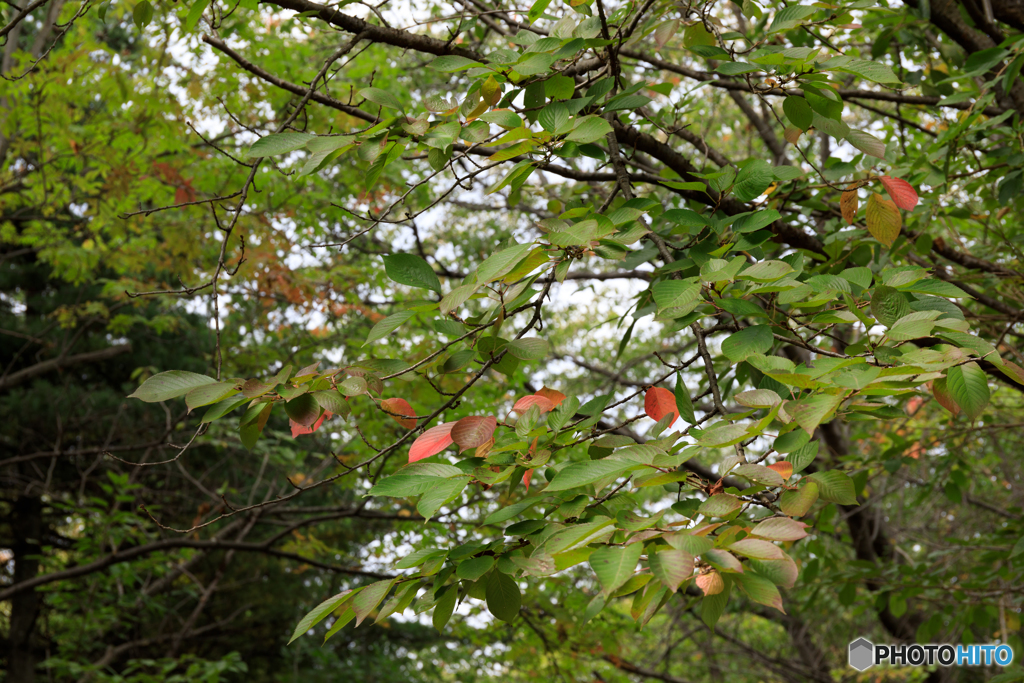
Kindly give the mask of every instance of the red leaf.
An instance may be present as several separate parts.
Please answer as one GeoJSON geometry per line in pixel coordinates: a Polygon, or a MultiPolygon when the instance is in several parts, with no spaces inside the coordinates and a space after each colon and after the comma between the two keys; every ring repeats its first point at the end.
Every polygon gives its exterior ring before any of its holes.
{"type": "Polygon", "coordinates": [[[449,422],[437,426],[426,431],[413,442],[409,455],[409,462],[412,463],[439,453],[453,443],[451,433],[456,422],[449,422]]]}
{"type": "Polygon", "coordinates": [[[913,186],[903,179],[886,176],[882,176],[880,180],[885,189],[893,201],[899,208],[907,211],[911,211],[915,208],[919,201],[919,197],[913,186]]]}
{"type": "Polygon", "coordinates": [[[553,407],[557,407],[566,397],[566,395],[556,390],[551,389],[545,386],[540,390],[535,393],[535,395],[546,398],[552,403],[553,407]]]}
{"type": "Polygon", "coordinates": [[[293,438],[302,435],[313,433],[321,426],[325,419],[332,417],[332,413],[326,410],[315,423],[310,427],[304,426],[290,419],[291,430],[293,438]]]}
{"type": "Polygon", "coordinates": [[[550,399],[546,397],[535,394],[522,397],[514,404],[513,411],[521,414],[526,412],[532,405],[537,405],[541,412],[547,412],[553,409],[554,405],[550,399]]]}
{"type": "Polygon", "coordinates": [[[528,492],[530,485],[532,477],[534,470],[530,469],[525,472],[522,480],[525,487],[528,492]]]}
{"type": "Polygon", "coordinates": [[[784,479],[788,479],[793,474],[793,466],[791,462],[785,461],[781,461],[767,466],[768,468],[773,470],[780,474],[784,479]]]}
{"type": "Polygon", "coordinates": [[[646,392],[645,399],[645,411],[647,415],[656,421],[659,421],[670,413],[674,413],[675,416],[669,426],[679,418],[679,414],[673,393],[666,389],[658,387],[653,387],[646,392]]]}
{"type": "Polygon", "coordinates": [[[381,401],[381,408],[397,422],[402,426],[410,430],[415,429],[417,425],[416,414],[409,403],[405,399],[399,398],[391,398],[381,401]]]}
{"type": "Polygon", "coordinates": [[[489,441],[496,428],[496,418],[492,416],[483,417],[477,416],[470,416],[457,421],[451,431],[452,440],[460,447],[460,453],[468,449],[477,447],[489,441]]]}

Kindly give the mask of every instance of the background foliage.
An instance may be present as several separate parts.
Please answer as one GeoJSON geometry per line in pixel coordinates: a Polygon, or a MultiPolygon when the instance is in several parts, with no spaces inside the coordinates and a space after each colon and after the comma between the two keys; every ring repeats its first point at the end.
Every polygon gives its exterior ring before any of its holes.
{"type": "MultiPolygon", "coordinates": [[[[121,4],[48,0],[4,5],[0,98],[0,451],[1,677],[6,681],[429,680],[853,681],[845,660],[848,641],[1009,642],[1019,655],[1024,539],[1020,448],[1021,222],[1024,13],[1008,0],[841,4],[616,2],[318,4],[304,0],[121,4]]],[[[1018,680],[1022,669],[872,669],[875,680],[1018,680]]]]}

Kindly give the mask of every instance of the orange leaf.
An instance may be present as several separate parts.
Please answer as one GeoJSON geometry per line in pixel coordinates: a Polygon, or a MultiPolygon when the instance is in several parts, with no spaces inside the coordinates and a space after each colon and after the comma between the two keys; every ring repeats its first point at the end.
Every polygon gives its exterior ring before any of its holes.
{"type": "Polygon", "coordinates": [[[525,487],[528,492],[530,485],[532,477],[534,470],[530,469],[525,472],[522,480],[525,487]]]}
{"type": "Polygon", "coordinates": [[[409,462],[412,463],[439,453],[453,443],[451,433],[456,422],[449,422],[437,426],[426,431],[413,442],[409,455],[409,462]]]}
{"type": "Polygon", "coordinates": [[[291,427],[292,437],[294,438],[298,436],[313,433],[321,426],[325,419],[329,419],[333,414],[326,410],[315,423],[310,427],[305,426],[290,419],[289,420],[291,427]]]}
{"type": "Polygon", "coordinates": [[[701,588],[705,596],[719,594],[724,590],[724,582],[720,574],[716,571],[712,571],[706,574],[699,575],[696,579],[697,586],[701,588]]]}
{"type": "Polygon", "coordinates": [[[470,416],[457,421],[451,431],[452,440],[460,447],[460,453],[468,449],[477,447],[489,441],[496,428],[496,418],[492,416],[483,417],[479,416],[470,416]]]}
{"type": "Polygon", "coordinates": [[[853,225],[859,206],[859,200],[856,190],[849,190],[841,194],[840,203],[840,207],[843,219],[849,225],[853,225]]]}
{"type": "Polygon", "coordinates": [[[672,412],[675,416],[669,426],[679,418],[679,414],[673,393],[666,389],[658,387],[653,387],[646,392],[645,399],[645,411],[648,416],[657,421],[659,421],[672,412]]]}
{"type": "Polygon", "coordinates": [[[783,479],[787,479],[793,474],[793,466],[791,462],[785,461],[781,461],[767,466],[768,468],[773,470],[780,474],[783,479]]]}
{"type": "Polygon", "coordinates": [[[537,405],[541,412],[547,412],[553,409],[554,405],[550,399],[546,397],[534,394],[522,397],[514,404],[513,411],[521,414],[526,412],[532,405],[537,405]]]}
{"type": "Polygon", "coordinates": [[[785,127],[784,134],[784,138],[790,143],[794,145],[798,143],[799,139],[803,132],[802,129],[793,126],[785,127]]]}
{"type": "Polygon", "coordinates": [[[536,392],[535,395],[546,398],[551,402],[553,407],[557,407],[566,397],[566,395],[556,390],[551,389],[546,386],[536,392]]]}
{"type": "Polygon", "coordinates": [[[869,197],[866,209],[866,223],[869,233],[885,246],[890,247],[898,236],[902,226],[902,221],[900,213],[895,203],[874,192],[869,197]]]}
{"type": "Polygon", "coordinates": [[[911,211],[915,208],[919,201],[919,197],[915,189],[905,180],[888,176],[882,176],[880,180],[883,186],[897,207],[907,211],[911,211]]]}
{"type": "Polygon", "coordinates": [[[391,398],[381,401],[381,408],[397,422],[402,426],[410,430],[415,429],[417,425],[416,414],[409,403],[405,399],[399,398],[391,398]]]}

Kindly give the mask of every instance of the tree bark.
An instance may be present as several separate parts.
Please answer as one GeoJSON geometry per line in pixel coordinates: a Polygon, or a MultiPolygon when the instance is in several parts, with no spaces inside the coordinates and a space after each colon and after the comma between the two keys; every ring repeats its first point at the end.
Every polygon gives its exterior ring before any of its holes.
{"type": "MultiPolygon", "coordinates": [[[[11,606],[7,683],[33,683],[39,650],[35,635],[35,627],[41,608],[41,594],[35,591],[27,591],[11,597],[11,606]]],[[[42,502],[38,497],[21,496],[15,501],[10,519],[14,540],[13,548],[14,562],[13,582],[17,584],[35,577],[39,569],[38,557],[41,552],[40,540],[43,531],[42,502]]]]}

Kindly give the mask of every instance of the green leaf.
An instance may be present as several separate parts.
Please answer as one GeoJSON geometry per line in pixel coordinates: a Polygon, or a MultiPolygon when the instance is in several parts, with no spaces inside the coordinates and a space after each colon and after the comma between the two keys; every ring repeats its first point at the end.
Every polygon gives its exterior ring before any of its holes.
{"type": "Polygon", "coordinates": [[[724,612],[725,607],[728,601],[732,582],[732,576],[722,576],[725,586],[724,590],[719,593],[712,595],[705,595],[702,600],[701,609],[701,618],[708,627],[710,629],[714,630],[716,624],[724,612]]]}
{"type": "Polygon", "coordinates": [[[456,570],[456,574],[459,578],[464,580],[475,581],[485,574],[494,566],[495,562],[494,557],[490,555],[483,555],[483,556],[472,558],[464,561],[459,564],[456,570]]]}
{"type": "Polygon", "coordinates": [[[351,603],[356,619],[356,627],[358,627],[367,616],[372,612],[388,593],[396,579],[389,579],[376,582],[365,587],[352,599],[351,603]]]}
{"type": "Polygon", "coordinates": [[[869,155],[882,159],[884,159],[886,147],[885,143],[867,132],[856,130],[851,130],[846,136],[846,140],[855,148],[869,155]]]}
{"type": "Polygon", "coordinates": [[[151,22],[154,15],[154,7],[146,0],[141,0],[133,7],[133,20],[136,26],[141,30],[143,29],[151,22]]]}
{"type": "Polygon", "coordinates": [[[461,470],[453,466],[437,463],[421,463],[417,462],[406,466],[399,470],[393,475],[380,480],[369,492],[368,496],[406,497],[423,494],[431,488],[439,485],[449,478],[466,476],[461,470]]]}
{"type": "Polygon", "coordinates": [[[804,131],[809,130],[813,124],[813,113],[805,98],[794,96],[788,96],[783,103],[783,109],[786,116],[793,125],[804,131]]]}
{"type": "Polygon", "coordinates": [[[203,416],[201,422],[206,423],[211,422],[224,416],[251,401],[249,397],[242,396],[240,397],[233,397],[215,404],[210,407],[203,416]]]}
{"type": "Polygon", "coordinates": [[[442,589],[444,591],[439,595],[435,604],[432,616],[432,624],[439,632],[443,630],[453,614],[458,594],[457,586],[452,585],[442,589]]]}
{"type": "Polygon", "coordinates": [[[740,273],[736,278],[742,280],[746,279],[756,282],[771,282],[777,280],[794,271],[793,267],[784,261],[772,260],[757,263],[751,266],[740,273]]]}
{"type": "Polygon", "coordinates": [[[737,363],[742,361],[752,354],[763,354],[770,350],[774,341],[773,334],[769,325],[755,325],[743,329],[724,340],[721,347],[723,354],[732,361],[737,363]]]}
{"type": "Polygon", "coordinates": [[[427,520],[431,519],[441,507],[458,497],[469,483],[471,477],[467,475],[444,480],[438,482],[425,492],[417,503],[416,509],[427,520]]]}
{"type": "Polygon", "coordinates": [[[210,3],[210,0],[197,0],[191,7],[183,25],[183,32],[190,32],[197,24],[203,13],[210,3]]]}
{"type": "Polygon", "coordinates": [[[740,499],[729,494],[721,493],[711,496],[700,505],[697,509],[698,513],[711,517],[723,517],[732,513],[741,508],[743,504],[740,499]]]}
{"type": "Polygon", "coordinates": [[[484,67],[485,65],[479,62],[463,57],[452,55],[445,55],[439,57],[430,63],[429,67],[436,70],[447,73],[457,72],[476,67],[484,67]]]}
{"type": "Polygon", "coordinates": [[[521,593],[517,582],[510,576],[500,571],[493,571],[488,577],[486,587],[486,606],[493,616],[503,621],[510,623],[518,616],[521,605],[521,593]]]}
{"type": "Polygon", "coordinates": [[[896,322],[911,312],[905,295],[894,288],[885,285],[881,285],[876,287],[872,295],[870,308],[873,317],[887,327],[891,328],[896,322]]]}
{"type": "Polygon", "coordinates": [[[288,643],[290,644],[343,604],[354,597],[361,589],[357,589],[354,591],[347,591],[336,595],[324,601],[305,616],[296,626],[288,643]]]}
{"type": "Polygon", "coordinates": [[[949,392],[957,404],[973,422],[984,410],[990,399],[990,394],[985,373],[975,362],[970,362],[963,365],[951,367],[947,372],[946,382],[949,392]]]}
{"type": "Polygon", "coordinates": [[[746,164],[739,172],[732,190],[737,199],[746,202],[758,197],[775,181],[770,165],[765,161],[758,158],[746,164]]]}
{"type": "Polygon", "coordinates": [[[136,391],[129,395],[129,398],[136,398],[148,403],[159,402],[183,396],[198,387],[217,382],[214,378],[186,371],[167,371],[155,375],[146,380],[136,391]]]}
{"type": "Polygon", "coordinates": [[[607,599],[631,577],[643,552],[643,543],[634,543],[625,547],[611,546],[603,546],[592,553],[589,559],[590,565],[600,581],[602,588],[601,595],[607,599]]]}
{"type": "Polygon", "coordinates": [[[770,581],[752,572],[744,572],[733,577],[743,591],[753,601],[773,608],[785,614],[782,604],[782,599],[776,586],[770,581]]]}
{"type": "Polygon", "coordinates": [[[521,360],[531,361],[543,359],[548,352],[549,346],[548,341],[538,338],[533,337],[529,338],[517,339],[508,343],[506,348],[508,353],[521,360]]]}
{"type": "Polygon", "coordinates": [[[323,390],[314,392],[310,394],[319,405],[325,410],[335,414],[346,415],[350,410],[347,403],[337,390],[323,390]]]}
{"type": "Polygon", "coordinates": [[[439,306],[439,310],[442,315],[446,315],[462,306],[475,292],[479,285],[468,284],[456,287],[443,297],[439,306]]]}
{"type": "Polygon", "coordinates": [[[320,416],[321,409],[314,397],[310,394],[304,393],[285,403],[285,410],[291,420],[306,427],[311,426],[320,416]]]}
{"type": "Polygon", "coordinates": [[[388,336],[403,324],[416,315],[415,311],[401,311],[388,316],[377,323],[371,330],[363,346],[388,336]]]}
{"type": "Polygon", "coordinates": [[[218,402],[238,392],[235,382],[219,382],[217,383],[207,384],[194,388],[186,394],[186,404],[190,412],[195,408],[218,402]]]}
{"type": "Polygon", "coordinates": [[[440,294],[442,290],[440,281],[437,275],[425,260],[418,256],[410,254],[395,254],[383,256],[386,274],[392,281],[414,287],[427,289],[440,294]]]}
{"type": "Polygon", "coordinates": [[[677,373],[676,385],[674,393],[675,396],[677,409],[681,418],[691,425],[696,424],[696,420],[693,403],[689,392],[682,380],[682,373],[677,373]]]}
{"type": "Polygon", "coordinates": [[[779,501],[779,507],[784,514],[794,517],[801,517],[806,514],[818,499],[818,485],[813,481],[808,481],[795,490],[790,490],[784,491],[779,501]]]}
{"type": "Polygon", "coordinates": [[[897,85],[902,83],[889,66],[881,62],[856,59],[842,66],[841,70],[859,75],[875,83],[897,85]]]}
{"type": "Polygon", "coordinates": [[[583,144],[594,142],[604,137],[612,131],[612,127],[607,121],[600,117],[593,115],[578,118],[573,130],[567,135],[566,139],[583,144]]]}
{"type": "Polygon", "coordinates": [[[379,105],[383,107],[401,110],[402,107],[398,99],[391,93],[379,88],[370,87],[362,89],[358,93],[360,96],[371,102],[379,105]]]}
{"type": "Polygon", "coordinates": [[[827,501],[844,505],[857,505],[854,481],[844,472],[836,470],[821,472],[815,472],[807,477],[818,485],[818,493],[820,498],[827,501]]]}
{"type": "Polygon", "coordinates": [[[506,275],[534,248],[534,244],[518,244],[493,254],[481,263],[477,270],[477,277],[480,284],[489,283],[506,275]]]}
{"type": "Polygon", "coordinates": [[[781,9],[777,11],[768,32],[772,33],[790,29],[795,27],[802,23],[818,11],[817,7],[802,5],[792,5],[781,9]]]}
{"type": "Polygon", "coordinates": [[[649,565],[654,576],[666,587],[672,592],[676,592],[681,583],[692,576],[694,568],[694,556],[686,552],[673,548],[648,553],[649,565]]]}
{"type": "Polygon", "coordinates": [[[267,157],[282,154],[303,148],[316,137],[309,134],[294,132],[285,132],[268,135],[253,143],[247,154],[248,158],[267,157]]]}
{"type": "Polygon", "coordinates": [[[606,458],[601,460],[572,463],[557,473],[553,480],[549,483],[545,491],[550,492],[572,489],[599,481],[615,475],[619,475],[641,466],[634,462],[606,458]]]}
{"type": "Polygon", "coordinates": [[[786,409],[793,418],[808,434],[812,434],[815,429],[839,406],[843,399],[842,395],[817,394],[800,400],[794,405],[788,403],[786,409]]]}

